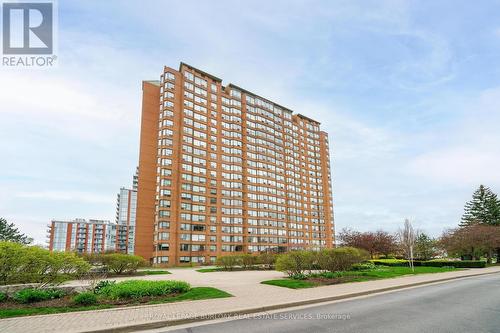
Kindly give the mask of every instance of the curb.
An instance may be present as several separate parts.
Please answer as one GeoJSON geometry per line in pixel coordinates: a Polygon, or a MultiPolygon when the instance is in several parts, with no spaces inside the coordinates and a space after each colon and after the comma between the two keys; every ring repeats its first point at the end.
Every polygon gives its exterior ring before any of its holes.
{"type": "Polygon", "coordinates": [[[146,330],[164,328],[195,322],[209,321],[212,320],[257,313],[306,305],[316,304],[333,301],[352,298],[391,291],[430,284],[473,277],[500,273],[499,270],[495,272],[490,272],[444,278],[430,281],[426,281],[397,286],[383,288],[360,292],[348,294],[294,302],[273,305],[261,307],[203,315],[207,319],[192,318],[188,318],[169,320],[165,320],[153,322],[112,328],[87,331],[81,333],[112,333],[133,332],[139,330],[146,330]]]}

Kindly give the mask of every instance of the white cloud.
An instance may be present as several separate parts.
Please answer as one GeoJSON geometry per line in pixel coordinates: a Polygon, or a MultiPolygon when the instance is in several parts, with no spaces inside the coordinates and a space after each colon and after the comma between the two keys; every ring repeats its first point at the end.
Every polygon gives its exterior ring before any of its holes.
{"type": "Polygon", "coordinates": [[[412,161],[410,170],[421,177],[430,178],[438,182],[455,183],[460,183],[473,185],[484,184],[500,184],[500,173],[498,172],[500,164],[500,155],[492,151],[486,151],[479,147],[452,147],[450,148],[432,152],[418,157],[412,161]]]}
{"type": "Polygon", "coordinates": [[[446,133],[439,133],[446,139],[441,142],[437,140],[426,151],[409,161],[409,170],[416,175],[438,182],[451,183],[460,183],[468,185],[477,185],[481,184],[500,185],[500,174],[497,169],[500,164],[500,132],[498,128],[500,121],[500,113],[497,108],[500,103],[500,87],[481,91],[477,96],[466,102],[462,110],[457,110],[458,120],[448,128],[446,133]]]}

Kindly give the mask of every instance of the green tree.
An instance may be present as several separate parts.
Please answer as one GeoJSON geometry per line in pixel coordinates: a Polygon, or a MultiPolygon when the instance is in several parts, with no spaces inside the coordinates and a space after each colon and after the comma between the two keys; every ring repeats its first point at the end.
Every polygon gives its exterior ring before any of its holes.
{"type": "Polygon", "coordinates": [[[143,258],[139,256],[119,253],[113,253],[111,254],[106,254],[102,256],[103,263],[108,267],[108,269],[116,274],[130,274],[136,272],[139,267],[144,265],[145,263],[143,258]]]}
{"type": "Polygon", "coordinates": [[[500,226],[495,226],[483,224],[474,224],[472,225],[445,231],[442,236],[439,242],[443,249],[445,249],[449,256],[456,257],[472,257],[473,260],[478,260],[483,256],[487,257],[488,262],[491,262],[494,250],[500,248],[500,226]]]}
{"type": "Polygon", "coordinates": [[[481,184],[478,189],[473,194],[472,200],[466,203],[464,209],[464,213],[461,220],[460,226],[462,227],[477,224],[496,225],[500,225],[500,201],[495,193],[494,193],[487,187],[481,184]]]}
{"type": "Polygon", "coordinates": [[[240,266],[242,264],[242,260],[241,256],[237,255],[225,255],[227,256],[223,256],[217,257],[216,261],[216,265],[223,268],[223,270],[227,270],[229,271],[233,270],[236,266],[240,266]]]}
{"type": "Polygon", "coordinates": [[[424,233],[420,233],[416,239],[415,248],[415,257],[422,260],[428,260],[433,258],[437,253],[436,244],[436,240],[435,240],[424,233]]]}
{"type": "Polygon", "coordinates": [[[286,272],[289,276],[300,275],[304,274],[305,270],[311,272],[314,268],[314,263],[316,259],[316,253],[306,250],[295,250],[279,255],[276,261],[276,270],[286,272]]]}
{"type": "Polygon", "coordinates": [[[336,248],[323,249],[317,253],[317,263],[320,269],[331,272],[344,271],[349,270],[353,265],[361,262],[369,258],[368,252],[356,248],[350,247],[340,247],[336,248]]]}
{"type": "Polygon", "coordinates": [[[14,223],[8,223],[6,219],[0,217],[0,241],[9,241],[24,244],[29,244],[34,240],[24,234],[23,234],[15,227],[14,223]]]}
{"type": "Polygon", "coordinates": [[[7,241],[9,242],[0,242],[0,284],[35,283],[40,283],[44,285],[56,284],[66,280],[79,277],[85,273],[90,269],[90,265],[74,253],[66,252],[54,252],[35,246],[26,246],[19,243],[7,241]]]}

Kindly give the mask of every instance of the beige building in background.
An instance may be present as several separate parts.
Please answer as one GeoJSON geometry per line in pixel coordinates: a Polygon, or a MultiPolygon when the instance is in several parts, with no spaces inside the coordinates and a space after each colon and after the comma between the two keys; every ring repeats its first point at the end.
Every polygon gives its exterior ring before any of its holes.
{"type": "Polygon", "coordinates": [[[290,110],[233,84],[222,86],[222,80],[181,62],[179,71],[166,66],[158,81],[144,81],[140,147],[137,206],[135,252],[155,264],[174,265],[214,261],[217,256],[237,253],[282,252],[292,249],[332,247],[334,243],[333,208],[328,134],[320,130],[320,123],[301,114],[295,114],[290,110]]]}
{"type": "Polygon", "coordinates": [[[49,250],[54,251],[85,253],[101,253],[115,250],[115,244],[112,237],[116,230],[113,230],[113,224],[108,220],[100,220],[92,219],[86,220],[81,218],[77,218],[72,220],[52,220],[47,226],[47,239],[49,250]]]}

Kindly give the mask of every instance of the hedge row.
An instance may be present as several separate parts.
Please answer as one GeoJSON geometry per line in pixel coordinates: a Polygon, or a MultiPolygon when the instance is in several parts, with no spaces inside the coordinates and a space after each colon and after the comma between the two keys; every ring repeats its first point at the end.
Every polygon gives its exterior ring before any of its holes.
{"type": "Polygon", "coordinates": [[[65,280],[78,278],[90,269],[90,265],[74,253],[64,252],[52,252],[37,246],[28,246],[12,242],[4,242],[0,241],[0,285],[9,284],[34,283],[40,283],[44,285],[55,284],[59,283],[65,280]]]}
{"type": "Polygon", "coordinates": [[[235,254],[218,257],[216,261],[216,265],[224,270],[232,270],[238,267],[245,269],[253,269],[256,265],[260,265],[267,269],[273,269],[276,261],[277,255],[272,253],[262,253],[256,256],[250,254],[246,254],[236,255],[235,254]]]}
{"type": "MultiPolygon", "coordinates": [[[[418,266],[437,267],[451,266],[457,268],[482,268],[486,267],[486,261],[475,261],[469,260],[457,261],[439,260],[435,260],[425,261],[415,260],[413,262],[414,266],[418,266]]],[[[408,260],[390,259],[385,260],[384,259],[380,260],[369,260],[376,265],[392,266],[409,266],[408,260]]]]}
{"type": "Polygon", "coordinates": [[[482,268],[486,267],[486,261],[480,261],[476,260],[476,261],[471,260],[457,261],[435,260],[434,261],[430,261],[422,262],[422,266],[440,267],[447,266],[452,266],[456,268],[482,268]]]}
{"type": "MultiPolygon", "coordinates": [[[[380,259],[376,260],[371,260],[369,261],[376,265],[391,266],[391,267],[396,266],[408,266],[408,260],[394,259],[380,259]]],[[[414,261],[415,266],[420,266],[420,262],[414,261]]]]}
{"type": "Polygon", "coordinates": [[[276,262],[276,270],[285,272],[291,277],[303,277],[306,271],[319,270],[331,272],[343,271],[351,269],[354,265],[359,264],[367,259],[368,255],[365,251],[351,247],[337,247],[339,248],[323,249],[319,251],[305,250],[291,251],[287,253],[279,255],[276,262]]]}

